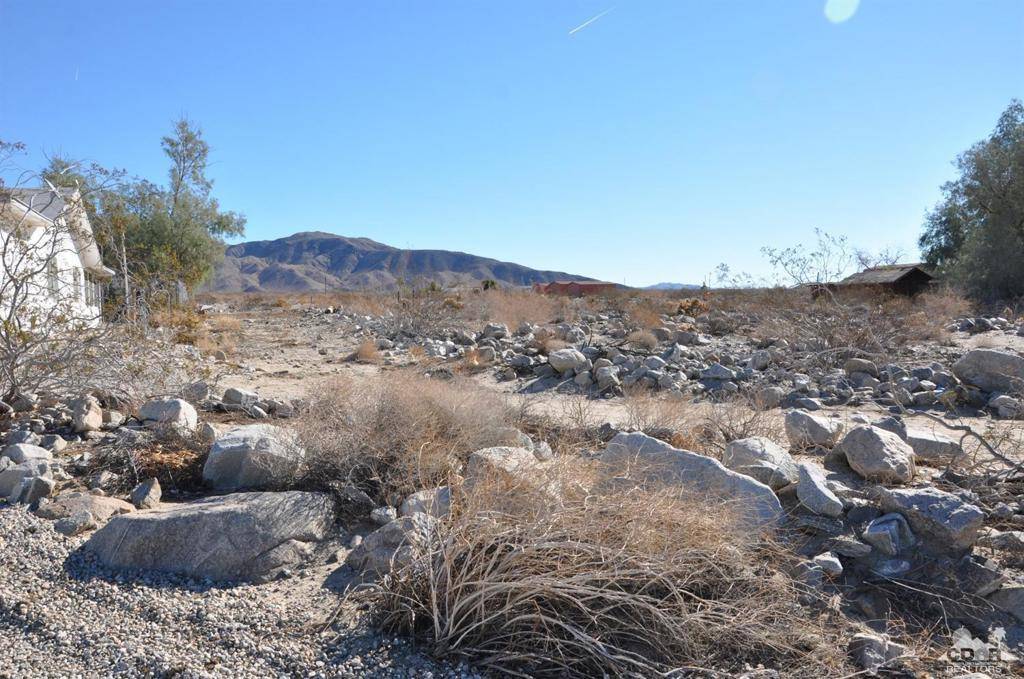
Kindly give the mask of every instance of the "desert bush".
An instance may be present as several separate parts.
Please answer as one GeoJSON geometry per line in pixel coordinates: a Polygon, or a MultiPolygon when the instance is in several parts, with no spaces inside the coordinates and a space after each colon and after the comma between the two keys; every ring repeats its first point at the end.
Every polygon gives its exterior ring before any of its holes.
{"type": "Polygon", "coordinates": [[[90,461],[90,474],[105,471],[117,474],[108,490],[128,493],[139,483],[149,478],[157,478],[165,492],[172,490],[189,493],[201,491],[204,487],[202,472],[206,460],[209,444],[196,436],[184,434],[172,429],[165,429],[136,436],[119,438],[115,442],[98,447],[90,461]]]}
{"type": "Polygon", "coordinates": [[[571,304],[566,298],[539,294],[529,291],[490,289],[479,293],[467,296],[461,316],[466,322],[477,325],[490,321],[503,323],[514,332],[522,323],[541,325],[571,316],[571,304]]]}
{"type": "Polygon", "coordinates": [[[375,363],[379,361],[381,357],[376,342],[372,340],[364,340],[358,346],[351,356],[351,360],[367,363],[375,363]]]}
{"type": "Polygon", "coordinates": [[[637,348],[648,351],[652,351],[658,347],[658,339],[649,331],[638,330],[630,333],[626,339],[627,343],[637,348]]]}
{"type": "Polygon", "coordinates": [[[340,380],[319,391],[296,427],[308,452],[310,475],[303,483],[316,486],[338,480],[356,485],[382,502],[396,502],[419,489],[451,483],[470,453],[485,447],[510,443],[508,427],[514,424],[514,411],[500,396],[482,390],[462,380],[443,381],[403,372],[395,372],[379,378],[356,381],[340,380]]]}
{"type": "Polygon", "coordinates": [[[436,532],[423,560],[398,571],[363,595],[373,600],[382,626],[388,631],[412,634],[437,656],[468,661],[499,674],[538,677],[591,676],[619,677],[666,676],[684,669],[699,674],[702,667],[722,675],[763,663],[790,676],[837,676],[848,672],[844,655],[827,635],[827,622],[816,622],[797,604],[801,589],[785,572],[791,564],[784,551],[738,528],[728,511],[674,491],[622,490],[609,495],[592,492],[585,466],[575,460],[572,471],[564,469],[552,502],[550,488],[518,495],[519,502],[510,504],[506,489],[483,484],[458,499],[452,517],[436,532]]]}

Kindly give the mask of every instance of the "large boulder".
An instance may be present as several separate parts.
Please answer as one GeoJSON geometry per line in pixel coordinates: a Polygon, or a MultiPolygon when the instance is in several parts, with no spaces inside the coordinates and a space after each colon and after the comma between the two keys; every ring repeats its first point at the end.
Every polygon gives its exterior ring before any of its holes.
{"type": "Polygon", "coordinates": [[[158,508],[115,516],[89,539],[84,548],[95,553],[101,562],[112,568],[133,568],[173,572],[221,581],[264,581],[272,578],[283,568],[295,565],[308,557],[315,543],[325,538],[335,518],[331,500],[323,493],[293,492],[275,492],[240,493],[206,498],[182,504],[165,504],[158,508]]]}
{"type": "Polygon", "coordinates": [[[984,512],[979,508],[962,500],[956,496],[932,487],[900,489],[881,489],[877,491],[879,503],[883,511],[899,513],[905,517],[919,539],[934,551],[959,551],[971,547],[977,539],[985,517],[984,512]]]}
{"type": "Polygon", "coordinates": [[[549,354],[548,361],[552,368],[560,373],[566,373],[570,371],[581,372],[589,367],[589,360],[578,350],[570,347],[557,350],[549,354]]]}
{"type": "Polygon", "coordinates": [[[437,526],[437,519],[424,513],[416,512],[391,521],[367,536],[347,557],[346,564],[358,571],[376,574],[383,574],[412,564],[426,549],[437,526]]]}
{"type": "Polygon", "coordinates": [[[752,477],[776,491],[798,481],[797,467],[788,451],[766,437],[750,437],[732,441],[727,444],[722,461],[727,468],[752,477]]]}
{"type": "Polygon", "coordinates": [[[641,433],[620,433],[615,436],[599,456],[609,475],[614,478],[649,484],[671,484],[716,502],[729,503],[744,524],[757,528],[774,527],[784,518],[780,501],[768,486],[748,476],[729,469],[716,460],[688,451],[675,448],[664,442],[641,433]]]}
{"type": "Polygon", "coordinates": [[[203,479],[215,489],[224,491],[284,488],[294,481],[302,468],[306,453],[299,444],[295,432],[277,426],[264,424],[254,424],[235,427],[216,439],[211,448],[203,470],[203,479]]]}
{"type": "Polygon", "coordinates": [[[170,398],[150,400],[139,409],[139,419],[150,425],[167,426],[187,432],[194,432],[198,425],[198,416],[194,406],[184,399],[170,398]]]}
{"type": "Polygon", "coordinates": [[[852,469],[865,479],[882,483],[906,483],[913,479],[916,472],[913,449],[895,433],[872,426],[862,425],[854,428],[844,437],[838,447],[839,451],[844,454],[848,464],[852,469]]]}
{"type": "Polygon", "coordinates": [[[830,448],[835,445],[843,429],[842,423],[825,417],[816,416],[800,410],[793,410],[786,413],[784,424],[786,433],[792,448],[799,450],[816,447],[830,448]]]}
{"type": "Polygon", "coordinates": [[[987,392],[1017,392],[1024,391],[1024,358],[1018,354],[991,349],[975,349],[968,352],[952,366],[953,373],[964,382],[987,392]]]}

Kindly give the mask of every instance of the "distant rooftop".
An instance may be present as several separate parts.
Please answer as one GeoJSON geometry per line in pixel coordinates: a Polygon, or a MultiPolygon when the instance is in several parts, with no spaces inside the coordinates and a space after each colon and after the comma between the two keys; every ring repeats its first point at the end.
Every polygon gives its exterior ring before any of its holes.
{"type": "Polygon", "coordinates": [[[895,283],[916,270],[932,279],[932,274],[927,271],[923,263],[905,263],[872,267],[851,275],[838,282],[839,285],[863,285],[895,283]]]}

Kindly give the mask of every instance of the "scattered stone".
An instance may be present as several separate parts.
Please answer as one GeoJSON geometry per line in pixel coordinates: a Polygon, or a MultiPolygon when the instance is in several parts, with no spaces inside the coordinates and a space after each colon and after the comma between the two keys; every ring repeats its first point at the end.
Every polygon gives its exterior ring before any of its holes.
{"type": "Polygon", "coordinates": [[[861,536],[864,541],[870,544],[884,554],[891,556],[897,556],[901,551],[913,547],[916,543],[915,537],[903,515],[896,513],[890,513],[876,518],[869,523],[861,536]]]}
{"type": "Polygon", "coordinates": [[[194,407],[187,401],[183,399],[173,399],[169,398],[152,400],[144,404],[139,410],[139,419],[149,425],[169,426],[185,432],[192,432],[196,430],[198,423],[198,415],[194,407]]]}
{"type": "Polygon", "coordinates": [[[158,478],[152,477],[138,484],[131,493],[130,498],[133,505],[139,509],[151,509],[159,505],[162,495],[162,491],[158,478]]]}
{"type": "Polygon", "coordinates": [[[871,633],[858,633],[849,641],[848,650],[851,657],[857,665],[868,672],[875,673],[880,669],[890,665],[898,659],[909,656],[907,647],[892,641],[887,636],[871,633]]]}
{"type": "Polygon", "coordinates": [[[799,472],[799,478],[797,488],[797,496],[803,506],[817,514],[832,517],[840,517],[843,512],[843,505],[841,500],[828,488],[823,473],[809,463],[801,463],[798,468],[799,472]]]}
{"type": "Polygon", "coordinates": [[[883,511],[900,513],[904,516],[918,537],[932,548],[941,551],[955,551],[967,549],[975,543],[985,518],[984,512],[976,506],[965,502],[956,496],[932,487],[901,489],[878,489],[879,503],[883,511]]]}
{"type": "Polygon", "coordinates": [[[13,463],[18,464],[27,462],[42,461],[48,462],[52,460],[52,453],[45,448],[39,446],[26,443],[18,443],[13,445],[9,445],[0,452],[0,457],[4,457],[10,459],[13,463]]]}
{"type": "Polygon", "coordinates": [[[92,515],[87,511],[78,511],[71,515],[57,520],[54,524],[54,529],[61,534],[68,536],[74,536],[95,529],[97,525],[96,521],[92,515]]]}
{"type": "Polygon", "coordinates": [[[300,445],[294,431],[267,424],[254,424],[236,427],[219,437],[212,446],[203,470],[203,479],[214,488],[223,491],[231,491],[243,489],[264,489],[283,488],[295,481],[301,469],[306,453],[300,445]]]}
{"type": "Polygon", "coordinates": [[[71,403],[73,428],[75,432],[84,432],[99,431],[103,424],[103,413],[99,401],[91,395],[87,395],[75,400],[71,403]]]}
{"type": "Polygon", "coordinates": [[[351,550],[345,563],[357,571],[373,574],[385,574],[393,570],[405,567],[413,563],[430,543],[437,525],[437,519],[424,513],[414,513],[394,520],[366,536],[360,544],[351,550]]]}
{"type": "Polygon", "coordinates": [[[851,430],[843,439],[837,448],[844,455],[849,466],[861,476],[868,480],[885,483],[905,483],[912,480],[916,472],[913,449],[897,435],[891,432],[871,426],[859,425],[851,430]]]}
{"type": "Polygon", "coordinates": [[[423,513],[438,518],[446,517],[451,512],[451,489],[447,485],[438,488],[419,491],[408,496],[401,506],[399,512],[400,516],[408,516],[414,513],[423,513]]]}
{"type": "Polygon", "coordinates": [[[721,461],[727,468],[752,477],[776,491],[798,481],[797,467],[788,451],[765,437],[752,437],[728,442],[721,461]]]}
{"type": "Polygon", "coordinates": [[[790,443],[791,447],[798,450],[816,447],[830,448],[834,446],[843,428],[841,423],[824,417],[812,415],[806,412],[798,410],[793,410],[786,413],[785,420],[785,430],[790,443]]]}
{"type": "Polygon", "coordinates": [[[992,349],[975,349],[968,352],[953,365],[953,373],[962,381],[987,392],[1020,392],[1024,386],[1024,357],[1013,353],[992,349]]]}

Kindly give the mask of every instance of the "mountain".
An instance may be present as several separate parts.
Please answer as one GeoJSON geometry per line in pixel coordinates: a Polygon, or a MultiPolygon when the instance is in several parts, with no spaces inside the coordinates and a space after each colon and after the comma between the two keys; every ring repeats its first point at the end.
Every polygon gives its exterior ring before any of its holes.
{"type": "Polygon", "coordinates": [[[678,290],[701,289],[700,285],[667,282],[663,282],[657,284],[645,287],[644,290],[664,290],[673,291],[678,290]]]}
{"type": "Polygon", "coordinates": [[[478,284],[487,278],[508,286],[522,286],[559,280],[593,280],[588,278],[555,271],[541,271],[515,264],[453,251],[399,249],[364,238],[350,238],[322,232],[304,232],[276,240],[248,242],[229,246],[222,261],[204,289],[215,292],[298,292],[323,290],[325,285],[330,289],[394,288],[399,282],[433,281],[446,286],[452,284],[478,284]]]}

